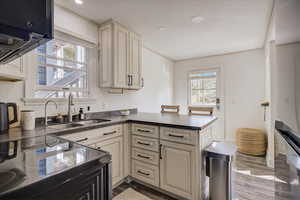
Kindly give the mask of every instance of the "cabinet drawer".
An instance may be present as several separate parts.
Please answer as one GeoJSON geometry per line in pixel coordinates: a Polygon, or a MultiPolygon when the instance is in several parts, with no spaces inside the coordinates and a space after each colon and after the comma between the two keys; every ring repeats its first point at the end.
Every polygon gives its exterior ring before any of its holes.
{"type": "Polygon", "coordinates": [[[197,131],[188,130],[172,128],[168,128],[162,127],[160,130],[160,137],[161,139],[171,141],[180,143],[196,145],[198,141],[197,139],[198,133],[197,131]]]}
{"type": "Polygon", "coordinates": [[[100,139],[101,141],[104,140],[116,137],[121,136],[123,135],[122,126],[123,125],[113,125],[115,126],[110,126],[99,129],[100,130],[100,134],[101,138],[100,139]]]}
{"type": "Polygon", "coordinates": [[[133,177],[146,183],[152,184],[153,185],[159,187],[159,168],[156,166],[145,164],[141,162],[134,160],[132,160],[132,177],[133,177]]]}
{"type": "Polygon", "coordinates": [[[116,125],[112,126],[109,126],[97,129],[90,130],[88,131],[80,132],[72,134],[61,136],[62,138],[67,139],[72,141],[77,142],[84,145],[88,145],[104,140],[119,136],[121,136],[123,132],[122,131],[122,125],[116,125]]]}
{"type": "Polygon", "coordinates": [[[158,152],[159,150],[159,144],[158,139],[148,138],[138,136],[134,136],[133,134],[132,139],[132,146],[140,148],[147,150],[158,152]]]}
{"type": "Polygon", "coordinates": [[[68,140],[72,140],[71,141],[86,145],[88,145],[92,143],[91,141],[92,141],[96,138],[101,137],[101,135],[98,129],[94,129],[96,130],[93,130],[81,132],[59,136],[61,137],[68,140]]]}
{"type": "Polygon", "coordinates": [[[150,151],[138,149],[136,148],[132,148],[132,158],[133,158],[140,161],[155,165],[158,165],[159,163],[159,157],[158,153],[150,151]]]}
{"type": "Polygon", "coordinates": [[[143,136],[155,138],[159,138],[159,127],[155,126],[140,124],[132,124],[132,134],[143,136]]]}

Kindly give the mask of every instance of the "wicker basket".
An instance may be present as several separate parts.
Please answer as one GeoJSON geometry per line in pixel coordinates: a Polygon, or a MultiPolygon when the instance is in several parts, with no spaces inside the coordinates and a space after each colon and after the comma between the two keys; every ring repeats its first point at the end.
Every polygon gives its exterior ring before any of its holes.
{"type": "Polygon", "coordinates": [[[237,130],[236,137],[238,152],[250,155],[258,156],[265,155],[266,153],[267,142],[266,138],[266,134],[264,131],[257,129],[243,128],[241,128],[237,130]]]}

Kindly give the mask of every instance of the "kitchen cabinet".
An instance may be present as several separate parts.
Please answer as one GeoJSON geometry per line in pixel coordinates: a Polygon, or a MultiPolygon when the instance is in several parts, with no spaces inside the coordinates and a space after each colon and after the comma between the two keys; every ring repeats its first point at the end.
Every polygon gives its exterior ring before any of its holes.
{"type": "Polygon", "coordinates": [[[204,192],[207,191],[207,179],[205,173],[205,161],[202,155],[203,150],[212,142],[212,131],[213,127],[209,126],[202,130],[193,130],[176,128],[133,123],[131,126],[131,171],[131,175],[135,180],[152,185],[153,187],[161,192],[167,192],[176,195],[179,199],[183,198],[191,200],[198,200],[205,199],[208,195],[204,192]]]}
{"type": "Polygon", "coordinates": [[[131,31],[126,27],[112,20],[100,25],[99,32],[99,51],[100,83],[100,87],[109,88],[136,90],[140,89],[143,85],[143,81],[141,72],[142,68],[142,41],[141,37],[137,34],[131,31]]]}
{"type": "Polygon", "coordinates": [[[193,180],[195,176],[195,157],[196,155],[194,146],[173,143],[171,142],[161,141],[161,149],[160,172],[160,187],[165,190],[188,199],[192,199],[193,189],[192,184],[193,186],[193,180]]]}
{"type": "Polygon", "coordinates": [[[142,64],[142,40],[140,36],[138,34],[131,32],[130,35],[130,46],[129,57],[130,61],[129,68],[129,73],[131,77],[131,86],[129,86],[133,89],[139,89],[144,86],[144,81],[141,74],[142,64]]]}
{"type": "Polygon", "coordinates": [[[4,65],[0,65],[0,80],[11,81],[21,81],[25,79],[25,76],[23,64],[23,58],[21,57],[9,63],[4,65]]]}
{"type": "Polygon", "coordinates": [[[95,147],[98,149],[100,149],[109,152],[112,156],[112,185],[116,185],[119,182],[124,178],[123,165],[124,161],[122,160],[124,159],[123,152],[123,138],[121,137],[117,137],[115,138],[98,143],[97,143],[95,147]]]}
{"type": "Polygon", "coordinates": [[[136,160],[132,160],[132,176],[146,183],[150,184],[154,186],[159,187],[159,169],[158,167],[154,165],[150,165],[146,163],[141,162],[136,160]]]}
{"type": "Polygon", "coordinates": [[[125,165],[124,163],[126,158],[128,159],[125,153],[126,147],[123,140],[123,125],[112,125],[114,126],[109,126],[97,129],[70,134],[65,135],[59,137],[69,140],[80,143],[80,144],[88,146],[92,148],[99,149],[109,152],[112,156],[112,185],[114,186],[122,180],[125,176],[125,165]]]}

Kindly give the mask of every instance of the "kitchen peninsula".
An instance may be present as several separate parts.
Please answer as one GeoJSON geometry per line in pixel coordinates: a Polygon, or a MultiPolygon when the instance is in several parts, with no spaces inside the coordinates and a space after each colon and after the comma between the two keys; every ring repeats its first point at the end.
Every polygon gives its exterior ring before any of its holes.
{"type": "Polygon", "coordinates": [[[51,125],[47,127],[39,127],[32,131],[22,131],[19,128],[11,129],[8,134],[0,136],[0,142],[11,141],[23,138],[29,139],[38,136],[52,135],[59,138],[78,143],[91,148],[109,152],[112,156],[112,184],[114,188],[124,181],[129,181],[133,180],[175,197],[188,199],[199,200],[204,196],[205,178],[202,155],[202,150],[212,142],[213,138],[213,125],[216,120],[215,117],[194,116],[173,114],[147,113],[139,113],[135,110],[131,110],[132,115],[126,116],[120,116],[118,111],[99,113],[91,113],[87,115],[87,120],[81,121],[75,121],[71,124],[67,124],[51,125]],[[201,185],[201,192],[197,186],[196,185],[201,185]]]}

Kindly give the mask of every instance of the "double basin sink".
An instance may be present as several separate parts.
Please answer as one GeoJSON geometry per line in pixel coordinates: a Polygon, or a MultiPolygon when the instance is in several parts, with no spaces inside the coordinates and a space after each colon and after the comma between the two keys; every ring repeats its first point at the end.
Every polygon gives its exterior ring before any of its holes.
{"type": "Polygon", "coordinates": [[[112,120],[100,119],[92,119],[90,120],[86,120],[75,122],[63,124],[57,124],[49,125],[48,129],[49,128],[56,129],[60,130],[58,129],[66,129],[80,127],[87,125],[91,125],[98,124],[110,121],[112,120]]]}

